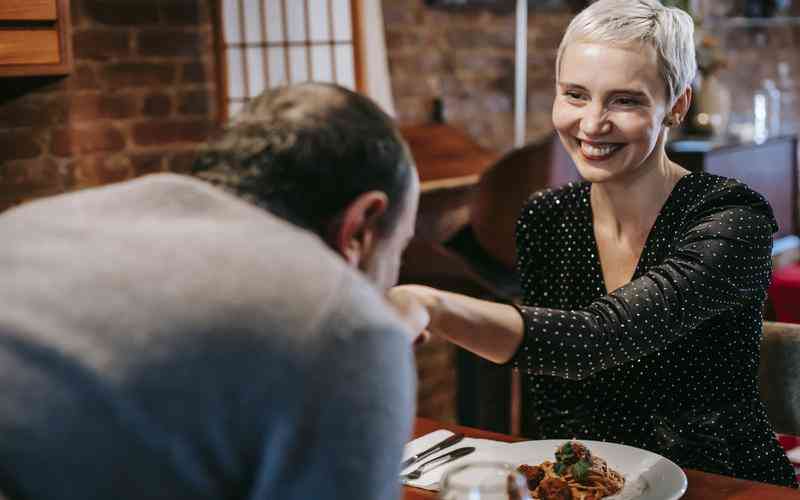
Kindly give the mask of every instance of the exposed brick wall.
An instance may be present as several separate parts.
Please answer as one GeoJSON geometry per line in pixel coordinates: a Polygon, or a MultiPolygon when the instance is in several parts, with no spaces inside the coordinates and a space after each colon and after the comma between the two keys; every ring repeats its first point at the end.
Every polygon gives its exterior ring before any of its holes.
{"type": "MultiPolygon", "coordinates": [[[[404,124],[428,122],[435,97],[443,97],[446,121],[468,131],[483,146],[502,151],[511,147],[513,139],[513,121],[515,18],[514,12],[499,13],[484,9],[443,10],[426,7],[423,0],[383,0],[389,65],[398,120],[404,124]]],[[[528,25],[527,135],[530,140],[540,137],[552,130],[550,112],[554,89],[554,67],[557,44],[572,15],[571,11],[565,8],[561,10],[530,10],[528,25]]]]}
{"type": "Polygon", "coordinates": [[[217,115],[212,22],[208,0],[71,0],[75,70],[67,77],[12,78],[0,80],[0,210],[33,198],[122,180],[157,171],[185,171],[191,163],[193,147],[206,139],[216,125],[217,115]]]}

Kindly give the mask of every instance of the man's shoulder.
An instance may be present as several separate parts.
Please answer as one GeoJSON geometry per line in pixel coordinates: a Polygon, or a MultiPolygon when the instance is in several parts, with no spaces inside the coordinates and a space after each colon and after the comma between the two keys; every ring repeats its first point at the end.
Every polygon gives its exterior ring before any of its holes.
{"type": "MultiPolygon", "coordinates": [[[[141,299],[141,306],[160,310],[169,309],[172,320],[181,324],[204,324],[211,330],[214,324],[235,323],[241,329],[254,331],[282,324],[291,325],[287,332],[311,331],[338,309],[351,310],[349,317],[362,319],[386,313],[379,295],[368,282],[327,247],[320,238],[204,182],[185,176],[158,174],[104,187],[76,192],[26,204],[0,216],[0,239],[16,243],[0,249],[0,266],[13,266],[11,283],[0,287],[0,297],[12,291],[14,279],[21,288],[46,276],[51,285],[68,290],[87,283],[96,294],[119,300],[105,302],[122,304],[141,299]],[[358,304],[381,313],[359,313],[358,304]],[[37,253],[35,266],[25,257],[37,253]]],[[[138,323],[147,323],[144,313],[138,323]]]]}

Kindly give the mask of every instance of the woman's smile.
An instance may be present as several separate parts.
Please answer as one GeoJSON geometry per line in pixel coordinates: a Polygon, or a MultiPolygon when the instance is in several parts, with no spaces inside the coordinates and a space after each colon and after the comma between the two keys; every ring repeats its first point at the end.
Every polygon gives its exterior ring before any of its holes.
{"type": "Polygon", "coordinates": [[[617,143],[589,141],[576,138],[575,139],[582,155],[589,161],[604,161],[609,159],[617,152],[625,146],[625,144],[617,143]]]}

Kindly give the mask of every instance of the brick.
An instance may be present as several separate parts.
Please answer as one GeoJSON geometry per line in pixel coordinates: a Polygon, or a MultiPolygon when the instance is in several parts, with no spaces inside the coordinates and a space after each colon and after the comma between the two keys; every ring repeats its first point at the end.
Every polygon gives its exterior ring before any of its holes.
{"type": "Polygon", "coordinates": [[[173,173],[188,174],[192,172],[194,162],[197,157],[197,151],[187,151],[185,152],[180,152],[172,154],[168,161],[168,170],[173,173]]]}
{"type": "Polygon", "coordinates": [[[206,90],[194,91],[182,92],[179,97],[180,101],[179,110],[181,114],[188,115],[203,115],[207,114],[210,108],[209,104],[211,101],[212,97],[206,90]]]}
{"type": "Polygon", "coordinates": [[[440,80],[434,79],[422,78],[417,75],[407,74],[403,74],[393,78],[393,88],[398,90],[400,95],[412,95],[417,96],[434,95],[434,90],[432,87],[440,80]]]}
{"type": "Polygon", "coordinates": [[[133,136],[137,145],[148,146],[174,143],[189,142],[195,143],[205,141],[214,128],[212,122],[205,120],[152,120],[145,122],[136,124],[133,129],[133,136]]]}
{"type": "Polygon", "coordinates": [[[118,30],[84,30],[76,32],[73,37],[74,54],[76,59],[103,60],[120,57],[124,57],[130,55],[130,33],[126,30],[118,30]]]}
{"type": "Polygon", "coordinates": [[[145,175],[162,171],[165,157],[165,153],[161,152],[158,153],[134,154],[130,156],[131,165],[135,176],[145,175]]]}
{"type": "Polygon", "coordinates": [[[53,131],[51,142],[51,150],[54,155],[62,157],[97,152],[110,152],[122,150],[125,146],[125,139],[120,131],[112,127],[104,125],[80,127],[71,127],[61,128],[53,131]]]}
{"type": "Polygon", "coordinates": [[[419,8],[415,9],[410,6],[410,2],[388,2],[384,1],[382,9],[385,23],[389,26],[402,25],[414,25],[418,23],[419,19],[419,8]]]}
{"type": "Polygon", "coordinates": [[[451,29],[446,32],[446,38],[449,45],[452,49],[462,49],[477,50],[488,47],[506,49],[513,49],[515,45],[514,31],[504,32],[493,32],[478,31],[473,28],[465,27],[461,28],[451,29]]]}
{"type": "Polygon", "coordinates": [[[70,90],[81,90],[98,88],[99,84],[94,69],[90,65],[77,63],[75,66],[72,73],[65,79],[66,88],[70,90]]]}
{"type": "MultiPolygon", "coordinates": [[[[158,0],[83,0],[83,15],[92,22],[102,24],[118,26],[124,25],[131,26],[155,24],[159,22],[158,0]]],[[[72,3],[82,3],[74,0],[72,3]]]]}
{"type": "Polygon", "coordinates": [[[423,43],[425,36],[424,32],[405,28],[401,30],[398,29],[386,30],[386,44],[388,50],[397,49],[399,50],[410,47],[420,47],[423,43]]]}
{"type": "Polygon", "coordinates": [[[101,71],[101,80],[107,86],[115,89],[119,88],[134,87],[144,87],[166,85],[174,82],[176,74],[176,68],[174,65],[153,63],[130,63],[116,63],[105,66],[101,71]]]}
{"type": "Polygon", "coordinates": [[[469,52],[458,52],[451,64],[458,68],[460,72],[476,72],[481,73],[485,76],[506,75],[506,74],[513,75],[515,62],[512,54],[504,55],[499,55],[495,53],[469,52]]]}
{"type": "Polygon", "coordinates": [[[131,117],[136,115],[138,104],[136,96],[128,94],[85,94],[81,95],[74,95],[69,98],[69,119],[76,122],[103,119],[118,119],[131,117]]]}
{"type": "Polygon", "coordinates": [[[453,66],[452,55],[445,56],[442,52],[416,52],[398,53],[392,55],[389,61],[391,67],[416,67],[419,74],[433,74],[442,73],[453,66]]]}
{"type": "Polygon", "coordinates": [[[209,13],[208,11],[210,3],[196,0],[170,0],[161,3],[160,8],[161,17],[168,25],[185,26],[198,26],[209,22],[209,13]]]}
{"type": "Polygon", "coordinates": [[[95,174],[99,183],[104,184],[122,181],[133,177],[134,173],[131,159],[123,155],[114,155],[102,159],[98,161],[95,167],[95,174]]]}
{"type": "Polygon", "coordinates": [[[35,159],[15,160],[3,163],[0,167],[0,197],[5,198],[45,190],[51,191],[63,188],[63,183],[58,171],[58,167],[52,158],[41,157],[35,159]]]}
{"type": "Polygon", "coordinates": [[[42,152],[42,148],[37,139],[36,134],[33,129],[17,129],[13,130],[0,131],[0,162],[18,159],[27,159],[39,156],[42,152]]]}
{"type": "MultiPolygon", "coordinates": [[[[415,96],[413,97],[401,97],[395,99],[396,118],[399,123],[404,124],[412,124],[425,123],[429,121],[432,111],[431,99],[423,99],[415,96]]],[[[395,90],[395,96],[405,95],[395,90]]]]}
{"type": "Polygon", "coordinates": [[[209,71],[207,71],[205,64],[200,62],[189,62],[191,63],[186,63],[182,66],[181,81],[185,83],[202,83],[213,79],[214,75],[209,71]]]}
{"type": "Polygon", "coordinates": [[[202,56],[205,50],[205,39],[198,32],[187,31],[172,29],[150,29],[139,32],[137,39],[137,43],[139,54],[151,57],[172,57],[176,56],[197,57],[202,56]]]}
{"type": "Polygon", "coordinates": [[[160,93],[155,94],[151,94],[145,97],[143,108],[144,115],[149,116],[166,116],[170,114],[172,110],[172,102],[170,96],[160,93]]]}
{"type": "Polygon", "coordinates": [[[66,117],[66,102],[62,99],[54,99],[36,94],[29,94],[23,97],[0,103],[0,129],[27,127],[43,127],[63,123],[66,117]]]}
{"type": "Polygon", "coordinates": [[[70,189],[79,189],[117,182],[132,178],[134,174],[130,158],[122,154],[111,155],[113,156],[91,155],[78,158],[68,164],[67,169],[71,174],[71,184],[66,187],[70,189]]]}

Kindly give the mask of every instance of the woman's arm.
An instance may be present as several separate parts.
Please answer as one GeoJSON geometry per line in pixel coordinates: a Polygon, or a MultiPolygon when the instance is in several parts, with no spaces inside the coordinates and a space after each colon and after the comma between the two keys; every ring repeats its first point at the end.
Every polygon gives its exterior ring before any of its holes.
{"type": "Polygon", "coordinates": [[[517,350],[523,338],[523,321],[519,312],[513,306],[482,300],[459,294],[419,285],[403,285],[392,288],[388,295],[389,300],[412,327],[419,331],[420,327],[419,318],[427,316],[429,320],[427,326],[422,328],[446,339],[478,355],[496,363],[504,363],[510,360],[517,350]]]}
{"type": "Polygon", "coordinates": [[[677,339],[692,332],[705,321],[726,315],[738,307],[757,307],[763,299],[770,274],[770,252],[774,221],[770,211],[762,207],[749,207],[738,189],[725,199],[711,201],[683,231],[682,236],[663,263],[653,267],[641,277],[581,309],[563,310],[540,307],[520,307],[521,314],[512,306],[493,303],[421,286],[396,287],[391,293],[397,297],[412,298],[430,317],[429,330],[491,361],[502,363],[513,360],[523,371],[580,380],[595,373],[664,349],[677,339]]]}

